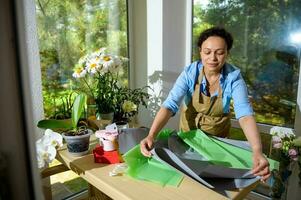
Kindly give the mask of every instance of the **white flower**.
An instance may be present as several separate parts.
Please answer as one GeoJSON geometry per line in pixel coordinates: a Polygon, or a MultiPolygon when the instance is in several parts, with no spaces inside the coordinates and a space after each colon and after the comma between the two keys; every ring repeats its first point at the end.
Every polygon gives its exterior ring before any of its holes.
{"type": "Polygon", "coordinates": [[[113,56],[113,61],[115,63],[111,66],[110,71],[111,72],[119,72],[120,68],[122,64],[122,63],[121,59],[117,56],[113,56]]]}
{"type": "Polygon", "coordinates": [[[71,75],[75,78],[81,78],[85,76],[87,72],[86,71],[83,67],[77,67],[74,69],[74,73],[71,75]]]}
{"type": "Polygon", "coordinates": [[[54,159],[56,155],[56,147],[60,147],[64,144],[62,143],[63,139],[62,136],[58,133],[55,132],[50,129],[47,129],[44,134],[43,137],[36,141],[36,147],[37,155],[38,167],[41,168],[45,166],[45,164],[51,163],[54,159]]]}
{"type": "Polygon", "coordinates": [[[100,57],[96,56],[98,57],[93,57],[87,61],[86,66],[85,70],[86,69],[89,73],[95,74],[97,71],[101,70],[101,62],[100,57]]]}
{"type": "Polygon", "coordinates": [[[105,72],[111,71],[109,70],[115,66],[115,63],[113,57],[111,55],[105,54],[106,55],[102,55],[101,58],[101,62],[103,66],[103,67],[102,71],[105,72]]]}
{"type": "Polygon", "coordinates": [[[36,143],[37,158],[38,162],[38,167],[40,168],[44,167],[46,163],[49,163],[53,161],[56,155],[56,151],[55,147],[51,145],[49,146],[44,145],[43,140],[41,139],[39,139],[36,143]]]}
{"type": "Polygon", "coordinates": [[[294,134],[292,129],[290,128],[281,127],[277,126],[275,126],[271,128],[270,133],[272,135],[279,136],[281,138],[290,137],[294,138],[292,137],[295,137],[295,134],[294,134]]]}
{"type": "Polygon", "coordinates": [[[43,141],[44,139],[44,143],[46,146],[50,145],[54,147],[62,147],[63,145],[63,139],[61,135],[61,134],[58,133],[51,130],[52,129],[47,129],[44,134],[43,141]]]}

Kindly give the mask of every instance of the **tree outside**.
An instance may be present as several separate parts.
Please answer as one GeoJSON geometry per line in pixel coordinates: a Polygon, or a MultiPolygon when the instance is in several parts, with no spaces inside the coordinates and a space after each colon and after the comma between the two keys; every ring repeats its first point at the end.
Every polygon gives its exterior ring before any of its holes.
{"type": "Polygon", "coordinates": [[[301,26],[300,15],[301,1],[294,0],[290,1],[282,0],[273,1],[265,0],[260,1],[254,0],[214,0],[200,1],[194,0],[193,33],[193,60],[199,59],[198,48],[197,50],[196,41],[200,32],[212,26],[223,26],[233,34],[234,40],[234,46],[230,53],[229,63],[233,64],[240,68],[249,90],[250,98],[254,108],[257,122],[288,127],[293,127],[295,118],[296,108],[298,76],[299,72],[300,52],[301,44],[292,41],[291,35],[297,32],[301,32],[301,26]]]}
{"type": "MultiPolygon", "coordinates": [[[[117,55],[128,57],[127,24],[127,7],[126,0],[66,0],[62,1],[58,0],[36,0],[36,12],[39,42],[44,103],[44,108],[46,117],[51,118],[68,118],[70,106],[66,106],[66,101],[70,98],[75,98],[72,91],[76,91],[79,86],[72,79],[73,68],[81,57],[102,47],[107,47],[112,52],[117,55]],[[61,113],[66,113],[65,116],[61,113]]],[[[119,74],[125,85],[128,85],[128,63],[119,74]]]]}

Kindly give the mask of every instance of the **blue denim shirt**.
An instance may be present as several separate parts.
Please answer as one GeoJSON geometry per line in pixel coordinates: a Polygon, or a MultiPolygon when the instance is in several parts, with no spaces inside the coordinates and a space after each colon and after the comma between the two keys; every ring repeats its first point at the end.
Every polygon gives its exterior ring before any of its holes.
{"type": "MultiPolygon", "coordinates": [[[[232,98],[234,101],[234,109],[236,118],[238,119],[245,116],[253,115],[253,110],[251,105],[249,101],[247,88],[239,69],[234,66],[230,64],[226,63],[222,68],[222,72],[220,78],[220,84],[222,89],[222,93],[223,107],[224,113],[230,113],[230,102],[232,98]]],[[[194,87],[197,81],[200,72],[202,72],[203,65],[200,61],[196,61],[188,66],[186,66],[180,75],[177,79],[167,98],[163,103],[162,106],[170,110],[175,114],[179,109],[180,105],[184,98],[185,105],[188,105],[190,103],[192,96],[194,92],[194,87]]],[[[200,85],[200,92],[201,92],[207,95],[206,86],[206,80],[204,76],[202,81],[200,85]]],[[[218,95],[218,90],[211,96],[213,97],[218,95]]]]}

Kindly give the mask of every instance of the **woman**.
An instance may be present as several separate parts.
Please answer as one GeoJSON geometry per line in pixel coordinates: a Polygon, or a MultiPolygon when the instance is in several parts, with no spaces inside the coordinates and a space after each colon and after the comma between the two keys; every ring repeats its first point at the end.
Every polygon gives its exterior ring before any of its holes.
{"type": "Polygon", "coordinates": [[[233,43],[233,38],[225,29],[217,27],[213,27],[202,32],[199,37],[198,44],[201,61],[197,61],[186,67],[180,75],[165,101],[155,117],[148,136],[141,141],[140,146],[142,154],[146,156],[151,156],[150,150],[157,135],[167,122],[178,110],[180,104],[184,97],[184,104],[181,110],[180,130],[187,131],[199,128],[208,134],[215,135],[221,137],[227,137],[230,127],[230,101],[233,97],[235,114],[252,148],[253,154],[253,174],[261,176],[261,180],[264,181],[270,176],[268,162],[262,153],[262,148],[259,134],[253,114],[253,110],[249,102],[246,85],[238,69],[232,65],[225,62],[233,43]]]}

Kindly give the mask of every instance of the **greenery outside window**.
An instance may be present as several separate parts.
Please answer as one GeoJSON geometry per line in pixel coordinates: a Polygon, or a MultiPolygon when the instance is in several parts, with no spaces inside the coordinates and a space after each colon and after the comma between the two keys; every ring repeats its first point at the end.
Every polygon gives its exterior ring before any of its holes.
{"type": "MultiPolygon", "coordinates": [[[[79,87],[72,76],[73,70],[80,58],[105,46],[112,53],[119,56],[128,57],[127,11],[127,0],[83,0],[79,1],[69,0],[36,0],[36,12],[39,42],[40,55],[42,75],[43,95],[43,103],[46,118],[66,118],[70,117],[71,100],[74,96],[74,91],[79,87]]],[[[119,73],[119,77],[122,79],[122,83],[126,86],[128,85],[128,65],[127,62],[119,73]]]]}
{"type": "MultiPolygon", "coordinates": [[[[36,0],[35,2],[41,66],[42,78],[43,102],[45,117],[59,119],[70,118],[73,99],[78,86],[72,76],[73,70],[76,65],[82,57],[101,48],[106,47],[112,54],[128,58],[127,1],[125,0],[36,0]]],[[[71,193],[61,193],[62,189],[67,187],[67,191],[78,192],[86,188],[87,186],[86,182],[82,179],[70,174],[70,171],[68,175],[56,175],[56,179],[51,177],[54,198],[64,198],[71,193]],[[64,182],[59,187],[55,187],[57,182],[64,182]]],[[[127,62],[119,72],[119,78],[124,86],[128,86],[128,64],[127,62]]]]}
{"type": "MultiPolygon", "coordinates": [[[[260,123],[289,127],[294,127],[296,112],[296,107],[300,62],[301,40],[301,26],[300,15],[301,1],[273,1],[265,0],[261,1],[251,0],[204,0],[194,0],[193,15],[193,44],[195,45],[199,33],[209,27],[214,26],[223,26],[233,34],[234,40],[234,46],[230,53],[229,62],[239,67],[248,87],[251,102],[256,114],[256,121],[260,123]]],[[[193,46],[193,60],[199,59],[199,55],[197,47],[193,46]]]]}

